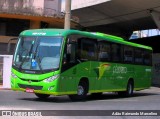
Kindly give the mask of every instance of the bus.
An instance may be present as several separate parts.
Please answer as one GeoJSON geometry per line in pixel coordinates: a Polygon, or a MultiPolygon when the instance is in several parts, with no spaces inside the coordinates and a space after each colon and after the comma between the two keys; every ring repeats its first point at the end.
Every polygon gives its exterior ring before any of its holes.
{"type": "Polygon", "coordinates": [[[124,39],[119,37],[101,33],[97,32],[89,32],[76,30],[54,29],[36,29],[34,30],[26,30],[20,33],[14,55],[13,60],[11,75],[11,86],[12,90],[33,93],[39,98],[43,99],[48,97],[51,95],[59,96],[57,95],[68,95],[71,100],[82,100],[86,99],[87,95],[90,94],[97,96],[101,95],[104,92],[115,92],[120,95],[127,96],[132,96],[134,91],[136,91],[149,88],[151,86],[152,68],[152,48],[150,47],[125,41],[124,39]]]}

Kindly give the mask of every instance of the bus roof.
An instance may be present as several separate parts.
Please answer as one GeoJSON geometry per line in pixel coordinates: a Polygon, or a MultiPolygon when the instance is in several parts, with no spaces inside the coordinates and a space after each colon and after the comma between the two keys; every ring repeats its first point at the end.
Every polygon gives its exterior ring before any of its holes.
{"type": "Polygon", "coordinates": [[[87,36],[88,37],[97,39],[107,41],[118,43],[131,46],[142,48],[150,50],[152,50],[152,48],[148,46],[138,44],[129,42],[124,40],[123,38],[115,36],[102,33],[96,32],[89,32],[76,30],[72,30],[58,29],[35,29],[31,30],[26,30],[20,33],[20,36],[64,36],[64,37],[68,35],[74,34],[87,36]]]}

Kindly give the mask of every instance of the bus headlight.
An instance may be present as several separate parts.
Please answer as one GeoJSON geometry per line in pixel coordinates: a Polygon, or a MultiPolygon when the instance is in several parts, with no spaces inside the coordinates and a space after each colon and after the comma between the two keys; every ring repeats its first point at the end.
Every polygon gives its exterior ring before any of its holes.
{"type": "Polygon", "coordinates": [[[11,77],[13,78],[17,78],[17,76],[13,73],[11,73],[11,77]]]}
{"type": "Polygon", "coordinates": [[[56,79],[59,78],[59,75],[55,75],[55,76],[50,77],[44,80],[44,82],[51,82],[56,79]]]}

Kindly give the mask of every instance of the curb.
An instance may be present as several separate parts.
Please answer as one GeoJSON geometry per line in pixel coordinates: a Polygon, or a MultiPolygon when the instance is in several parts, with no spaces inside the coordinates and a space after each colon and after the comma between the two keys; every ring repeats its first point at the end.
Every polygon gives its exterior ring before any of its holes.
{"type": "MultiPolygon", "coordinates": [[[[160,87],[151,86],[151,87],[147,89],[143,89],[146,90],[155,90],[160,92],[160,87]]],[[[11,88],[3,88],[3,85],[0,85],[0,90],[11,90],[11,88]]]]}
{"type": "Polygon", "coordinates": [[[9,88],[0,88],[0,92],[2,90],[12,90],[9,88]]]}
{"type": "Polygon", "coordinates": [[[0,85],[0,90],[11,90],[11,88],[3,88],[3,85],[0,85]]]}

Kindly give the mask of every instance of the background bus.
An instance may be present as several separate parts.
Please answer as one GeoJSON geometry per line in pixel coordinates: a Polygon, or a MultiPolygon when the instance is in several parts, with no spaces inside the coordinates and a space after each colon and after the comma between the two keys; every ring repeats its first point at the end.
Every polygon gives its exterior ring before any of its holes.
{"type": "Polygon", "coordinates": [[[152,48],[150,47],[128,42],[118,37],[100,33],[96,33],[84,32],[76,30],[50,29],[39,29],[35,30],[30,30],[24,31],[20,34],[18,43],[15,52],[13,61],[11,83],[12,90],[16,90],[35,93],[39,98],[46,98],[50,95],[68,95],[73,100],[81,100],[86,98],[87,93],[91,93],[93,95],[98,95],[103,93],[101,92],[118,92],[119,95],[131,96],[133,94],[133,90],[140,90],[144,89],[149,88],[151,84],[151,80],[152,62],[152,48]]]}

